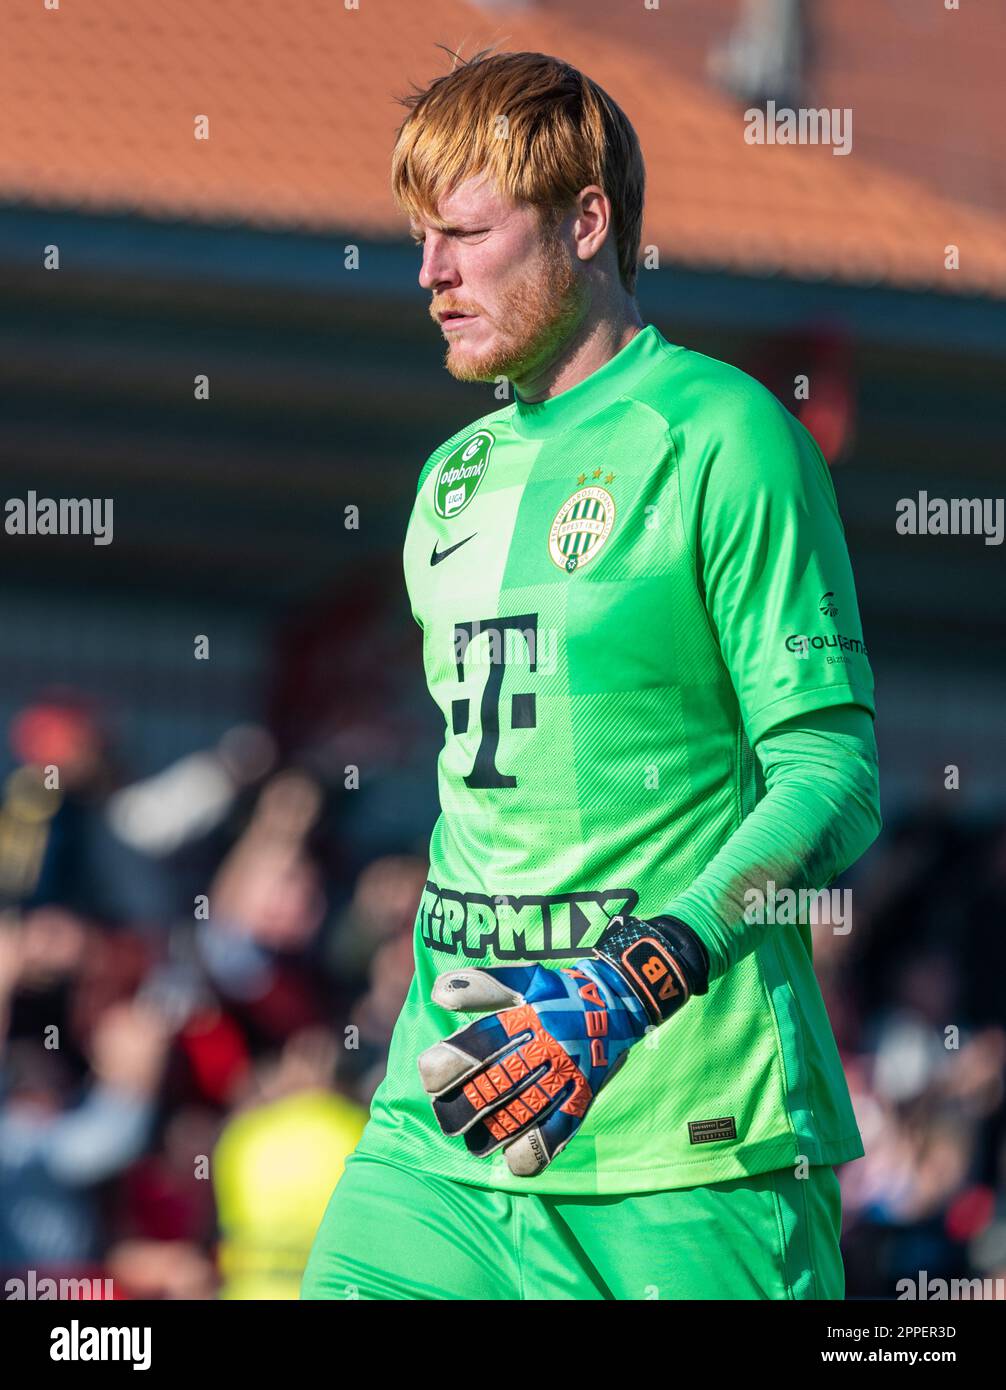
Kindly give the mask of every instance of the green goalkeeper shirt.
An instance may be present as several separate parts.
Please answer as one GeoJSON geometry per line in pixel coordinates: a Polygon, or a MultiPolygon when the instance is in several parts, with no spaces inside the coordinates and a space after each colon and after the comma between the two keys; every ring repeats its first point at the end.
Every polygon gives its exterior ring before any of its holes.
{"type": "Polygon", "coordinates": [[[790,924],[759,930],[735,953],[695,920],[712,960],[711,988],[634,1048],[617,1078],[600,1093],[575,1139],[537,1179],[513,1178],[501,1153],[482,1161],[440,1132],[417,1071],[417,1055],[470,1019],[429,1002],[434,977],[451,967],[530,961],[567,965],[593,946],[614,914],[657,915],[688,891],[765,793],[752,747],[772,729],[809,713],[852,704],[873,713],[873,689],[848,556],[829,471],[812,437],[764,388],[736,368],[667,342],[651,325],[584,382],[539,404],[515,400],[442,444],[423,468],[405,543],[405,574],[414,616],[422,628],[426,680],[446,725],[438,766],[441,814],[432,833],[429,875],[415,925],[416,973],[392,1039],[387,1077],[376,1094],[360,1151],[466,1182],[540,1194],[603,1194],[712,1183],[799,1162],[838,1164],[864,1153],[812,962],[810,927],[790,924]]]}

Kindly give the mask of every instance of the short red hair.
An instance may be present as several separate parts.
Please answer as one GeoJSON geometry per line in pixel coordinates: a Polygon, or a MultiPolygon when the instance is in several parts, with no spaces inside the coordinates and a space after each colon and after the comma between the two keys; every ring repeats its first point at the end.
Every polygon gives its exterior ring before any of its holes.
{"type": "Polygon", "coordinates": [[[434,221],[439,200],[469,176],[485,172],[504,196],[539,207],[546,216],[565,212],[583,187],[598,184],[610,199],[620,279],[627,292],[635,291],[645,185],[645,171],[637,134],[621,109],[595,82],[564,61],[538,53],[494,53],[487,51],[458,62],[453,70],[402,101],[411,111],[399,130],[392,161],[392,192],[408,215],[434,221]]]}

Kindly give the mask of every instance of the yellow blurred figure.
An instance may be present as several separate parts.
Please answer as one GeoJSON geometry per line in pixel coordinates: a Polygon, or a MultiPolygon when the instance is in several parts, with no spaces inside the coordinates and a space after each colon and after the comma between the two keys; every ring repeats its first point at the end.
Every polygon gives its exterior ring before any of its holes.
{"type": "Polygon", "coordinates": [[[343,1097],[328,1090],[306,1090],[239,1113],[227,1123],[216,1146],[212,1168],[220,1230],[219,1257],[222,1299],[261,1300],[296,1299],[313,1238],[348,1155],[355,1149],[366,1121],[366,1111],[343,1097]]]}

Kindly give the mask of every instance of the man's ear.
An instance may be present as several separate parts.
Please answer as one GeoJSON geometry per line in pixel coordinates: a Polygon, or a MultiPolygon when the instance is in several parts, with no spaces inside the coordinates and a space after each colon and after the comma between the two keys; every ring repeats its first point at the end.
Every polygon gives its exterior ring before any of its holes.
{"type": "Polygon", "coordinates": [[[612,213],[610,200],[598,185],[588,185],[576,197],[573,236],[577,255],[580,260],[591,260],[597,255],[608,239],[612,230],[612,213]]]}

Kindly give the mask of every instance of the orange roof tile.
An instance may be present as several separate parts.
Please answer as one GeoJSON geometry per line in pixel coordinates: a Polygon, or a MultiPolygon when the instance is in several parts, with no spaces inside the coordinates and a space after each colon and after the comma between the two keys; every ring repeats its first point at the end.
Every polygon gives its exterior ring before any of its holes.
{"type": "MultiPolygon", "coordinates": [[[[899,175],[920,179],[933,192],[1002,214],[1006,212],[1006,171],[1002,119],[1002,72],[1006,57],[1006,6],[968,3],[949,11],[937,0],[818,0],[804,7],[804,101],[811,106],[854,108],[857,152],[899,175]]],[[[653,8],[604,0],[537,0],[537,6],[559,21],[593,28],[658,58],[672,73],[701,78],[737,23],[741,10],[740,0],[686,0],[653,8]]]]}
{"type": "Polygon", "coordinates": [[[6,44],[0,52],[0,84],[7,95],[6,138],[0,151],[0,196],[9,201],[200,220],[236,219],[266,225],[394,236],[405,229],[388,193],[388,162],[395,129],[403,113],[394,96],[444,70],[447,60],[436,42],[470,53],[487,43],[558,53],[590,72],[619,101],[637,126],[647,161],[649,188],[644,243],[659,245],[665,264],[1006,294],[1006,218],[953,202],[854,154],[836,158],[828,148],[746,145],[742,115],[730,101],[669,67],[638,45],[534,11],[489,15],[462,0],[371,0],[358,11],[310,0],[220,0],[199,9],[179,0],[140,7],[135,0],[102,0],[98,6],[19,10],[5,17],[6,44]],[[961,246],[961,269],[951,274],[942,267],[946,243],[961,246]],[[198,115],[209,118],[210,140],[192,138],[198,115]]]}

